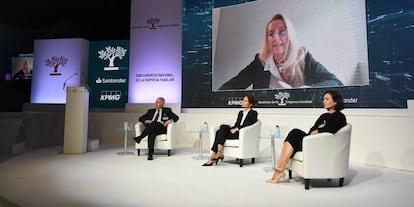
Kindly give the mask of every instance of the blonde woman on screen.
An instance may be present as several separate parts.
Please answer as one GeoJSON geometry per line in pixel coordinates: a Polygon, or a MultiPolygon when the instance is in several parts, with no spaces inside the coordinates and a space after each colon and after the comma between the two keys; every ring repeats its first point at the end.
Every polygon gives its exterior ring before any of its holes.
{"type": "Polygon", "coordinates": [[[32,75],[32,71],[29,67],[28,61],[26,59],[23,63],[23,64],[20,70],[14,75],[14,79],[16,80],[23,79],[30,79],[32,75]]]}
{"type": "Polygon", "coordinates": [[[266,24],[265,38],[264,45],[260,53],[256,54],[255,59],[237,75],[222,85],[219,90],[224,90],[245,89],[251,85],[253,89],[269,89],[292,88],[321,87],[340,86],[344,84],[334,75],[325,68],[325,67],[315,60],[309,52],[303,47],[297,47],[295,44],[295,31],[290,21],[281,14],[277,14],[266,24]]]}

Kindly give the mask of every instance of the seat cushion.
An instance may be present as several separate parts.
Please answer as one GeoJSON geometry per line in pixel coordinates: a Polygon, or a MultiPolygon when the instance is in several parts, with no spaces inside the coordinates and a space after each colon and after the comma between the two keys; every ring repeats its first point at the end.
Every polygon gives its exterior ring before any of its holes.
{"type": "Polygon", "coordinates": [[[239,147],[239,139],[226,139],[225,143],[224,144],[225,147],[239,147]]]}
{"type": "Polygon", "coordinates": [[[303,152],[301,151],[297,151],[299,152],[296,152],[292,159],[298,161],[303,161],[303,152]]]}

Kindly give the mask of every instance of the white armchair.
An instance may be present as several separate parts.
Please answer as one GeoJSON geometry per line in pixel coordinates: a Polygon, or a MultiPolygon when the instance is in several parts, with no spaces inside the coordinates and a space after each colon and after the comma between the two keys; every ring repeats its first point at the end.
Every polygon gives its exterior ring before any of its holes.
{"type": "MultiPolygon", "coordinates": [[[[251,158],[253,163],[255,162],[255,158],[259,156],[259,147],[260,139],[261,125],[261,121],[257,119],[257,122],[252,125],[240,129],[239,134],[239,139],[229,139],[225,141],[224,148],[224,153],[223,151],[225,157],[233,157],[238,159],[240,167],[243,167],[243,159],[251,158]]],[[[219,126],[210,128],[210,148],[214,142],[215,136],[216,130],[217,132],[219,126]]]]}
{"type": "MultiPolygon", "coordinates": [[[[171,154],[171,150],[176,148],[176,140],[174,135],[175,133],[176,124],[173,122],[167,126],[167,133],[165,134],[157,135],[155,140],[154,149],[168,150],[168,156],[172,155],[171,154]]],[[[148,136],[144,137],[139,144],[137,143],[136,142],[135,147],[137,150],[137,155],[140,156],[140,150],[143,149],[148,149],[148,136]]],[[[144,124],[140,122],[138,122],[135,126],[136,137],[137,136],[141,135],[141,134],[145,128],[144,124]]]]}
{"type": "Polygon", "coordinates": [[[309,183],[310,179],[335,179],[339,178],[339,186],[343,185],[344,178],[347,174],[349,166],[349,161],[350,143],[352,126],[349,123],[334,134],[330,133],[321,133],[314,135],[309,135],[304,138],[303,141],[302,151],[295,153],[294,157],[290,159],[289,166],[289,178],[292,178],[292,171],[300,176],[304,178],[305,188],[307,191],[309,188],[309,183]]]}

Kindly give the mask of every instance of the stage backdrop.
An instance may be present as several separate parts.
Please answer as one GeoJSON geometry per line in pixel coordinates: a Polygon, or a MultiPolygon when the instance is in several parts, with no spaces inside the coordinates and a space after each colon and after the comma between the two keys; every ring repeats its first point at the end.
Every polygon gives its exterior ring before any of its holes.
{"type": "Polygon", "coordinates": [[[71,86],[77,86],[85,84],[86,80],[82,78],[87,71],[89,42],[87,40],[79,38],[75,38],[73,39],[53,39],[35,40],[34,45],[34,61],[32,78],[31,97],[31,103],[66,103],[66,87],[71,86]]]}
{"type": "Polygon", "coordinates": [[[90,43],[89,54],[88,81],[88,85],[91,89],[90,94],[90,108],[123,108],[128,100],[128,85],[129,63],[129,40],[115,40],[111,41],[95,41],[90,43]]]}
{"type": "Polygon", "coordinates": [[[131,0],[131,20],[130,43],[130,63],[128,103],[153,103],[157,97],[164,96],[167,103],[181,103],[181,38],[182,32],[181,23],[182,19],[181,14],[182,4],[182,0],[131,0]]]}

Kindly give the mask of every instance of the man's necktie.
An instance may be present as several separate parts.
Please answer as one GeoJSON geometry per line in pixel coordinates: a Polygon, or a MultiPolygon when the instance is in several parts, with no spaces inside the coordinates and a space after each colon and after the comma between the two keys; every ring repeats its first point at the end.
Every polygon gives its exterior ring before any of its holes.
{"type": "Polygon", "coordinates": [[[156,110],[156,114],[154,120],[154,121],[158,122],[159,114],[160,116],[159,111],[160,113],[159,109],[156,110]]]}

